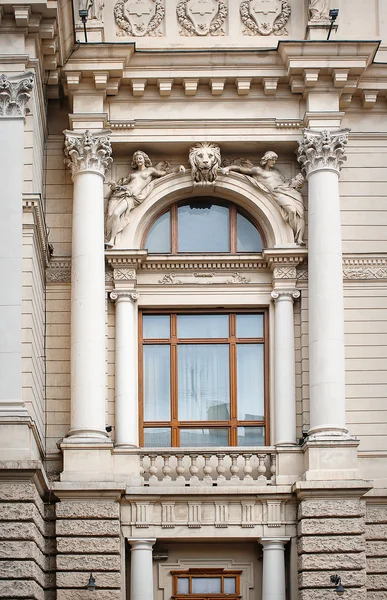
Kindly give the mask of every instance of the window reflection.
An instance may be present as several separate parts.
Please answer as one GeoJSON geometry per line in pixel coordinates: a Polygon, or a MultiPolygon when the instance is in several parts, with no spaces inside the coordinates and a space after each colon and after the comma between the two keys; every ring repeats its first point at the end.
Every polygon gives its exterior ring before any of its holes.
{"type": "Polygon", "coordinates": [[[204,208],[197,208],[189,205],[179,207],[178,212],[178,252],[198,252],[202,251],[211,252],[230,252],[229,224],[229,209],[226,207],[214,205],[204,208]]]}

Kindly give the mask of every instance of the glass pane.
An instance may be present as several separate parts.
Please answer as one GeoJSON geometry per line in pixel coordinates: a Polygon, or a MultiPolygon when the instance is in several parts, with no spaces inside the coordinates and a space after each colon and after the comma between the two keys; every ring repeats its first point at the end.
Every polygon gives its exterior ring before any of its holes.
{"type": "Polygon", "coordinates": [[[229,445],[228,438],[228,429],[210,428],[212,429],[180,429],[180,447],[223,447],[229,445]]]}
{"type": "Polygon", "coordinates": [[[200,344],[190,345],[178,345],[178,420],[183,421],[214,421],[230,419],[229,380],[229,348],[228,344],[220,345],[212,344],[204,345],[200,344]]]}
{"type": "Polygon", "coordinates": [[[221,593],[221,578],[213,578],[207,577],[209,578],[192,578],[192,593],[198,594],[209,593],[221,593]]]}
{"type": "Polygon", "coordinates": [[[236,334],[237,338],[263,338],[263,315],[255,314],[241,314],[236,316],[236,334]]]}
{"type": "Polygon", "coordinates": [[[170,315],[144,315],[143,320],[143,339],[168,339],[170,336],[170,315]]]}
{"type": "Polygon", "coordinates": [[[178,578],[178,590],[177,590],[179,594],[188,594],[189,592],[189,579],[187,578],[178,578]]]}
{"type": "Polygon", "coordinates": [[[237,390],[238,420],[264,420],[264,349],[263,344],[237,344],[237,390]]]}
{"type": "Polygon", "coordinates": [[[262,242],[260,234],[256,228],[248,219],[238,212],[237,215],[237,252],[262,252],[262,242]]]}
{"type": "Polygon", "coordinates": [[[149,230],[144,247],[150,253],[171,253],[170,220],[170,212],[168,211],[158,218],[149,230]]]}
{"type": "Polygon", "coordinates": [[[236,579],[231,577],[229,577],[224,579],[224,592],[228,594],[236,593],[236,579]]]}
{"type": "Polygon", "coordinates": [[[170,349],[169,345],[150,345],[144,347],[144,421],[166,421],[170,419],[170,349]]]}
{"type": "Polygon", "coordinates": [[[228,315],[182,315],[177,317],[177,338],[229,338],[229,319],[228,315]]]}
{"type": "Polygon", "coordinates": [[[171,430],[168,428],[144,428],[144,447],[152,448],[153,447],[171,447],[171,430]]]}
{"type": "Polygon", "coordinates": [[[214,205],[210,207],[198,208],[193,208],[189,205],[178,207],[178,252],[230,252],[229,217],[229,209],[226,207],[214,205]]]}
{"type": "Polygon", "coordinates": [[[238,446],[265,446],[265,431],[264,427],[238,427],[238,446]]]}

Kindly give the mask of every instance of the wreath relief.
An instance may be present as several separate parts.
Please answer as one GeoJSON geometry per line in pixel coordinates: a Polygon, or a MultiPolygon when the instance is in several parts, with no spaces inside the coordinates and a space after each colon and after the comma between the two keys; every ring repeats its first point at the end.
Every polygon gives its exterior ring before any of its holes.
{"type": "Polygon", "coordinates": [[[290,17],[291,9],[289,0],[243,0],[240,5],[240,11],[241,19],[245,27],[243,31],[243,35],[279,35],[288,35],[288,31],[284,28],[290,17]]]}
{"type": "Polygon", "coordinates": [[[227,4],[222,0],[180,0],[177,5],[176,10],[178,22],[181,26],[180,35],[191,36],[196,35],[201,36],[212,35],[210,36],[226,35],[223,28],[228,12],[227,4]]]}
{"type": "Polygon", "coordinates": [[[117,25],[122,30],[116,34],[119,36],[130,36],[141,37],[146,35],[153,36],[162,36],[159,26],[165,14],[165,9],[163,4],[163,0],[118,0],[114,7],[114,14],[117,25]]]}

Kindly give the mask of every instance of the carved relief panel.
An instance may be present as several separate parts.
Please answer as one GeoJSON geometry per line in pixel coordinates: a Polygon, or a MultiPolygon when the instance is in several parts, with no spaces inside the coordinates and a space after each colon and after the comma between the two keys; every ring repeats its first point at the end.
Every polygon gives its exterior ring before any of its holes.
{"type": "Polygon", "coordinates": [[[224,27],[228,12],[227,3],[222,0],[180,0],[177,5],[176,11],[178,21],[181,27],[180,31],[180,35],[187,36],[214,36],[225,35],[225,29],[224,27]]]}
{"type": "Polygon", "coordinates": [[[242,22],[244,26],[243,35],[262,35],[266,36],[271,35],[289,35],[285,27],[289,19],[291,13],[291,9],[289,0],[243,0],[240,5],[240,13],[242,22]]]}
{"type": "Polygon", "coordinates": [[[151,36],[162,36],[162,31],[160,26],[163,20],[165,13],[164,0],[118,0],[114,7],[114,16],[118,28],[117,36],[132,36],[136,37],[151,36]]]}

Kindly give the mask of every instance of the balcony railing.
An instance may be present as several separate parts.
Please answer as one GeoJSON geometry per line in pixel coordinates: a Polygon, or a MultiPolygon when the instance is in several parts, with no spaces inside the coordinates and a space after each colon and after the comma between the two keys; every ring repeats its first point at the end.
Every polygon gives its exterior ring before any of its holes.
{"type": "Polygon", "coordinates": [[[163,448],[141,449],[140,453],[142,482],[144,486],[223,486],[227,485],[244,486],[254,485],[259,486],[276,485],[277,468],[276,453],[274,448],[241,448],[237,449],[228,447],[200,450],[196,448],[163,448]]]}

